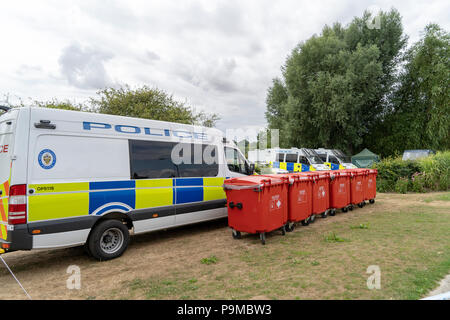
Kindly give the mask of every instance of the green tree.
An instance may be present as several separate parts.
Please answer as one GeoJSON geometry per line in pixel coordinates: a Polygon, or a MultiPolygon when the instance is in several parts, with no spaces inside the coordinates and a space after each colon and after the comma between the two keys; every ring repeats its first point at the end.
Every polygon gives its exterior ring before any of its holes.
{"type": "Polygon", "coordinates": [[[97,92],[98,98],[91,98],[90,101],[96,112],[108,114],[142,118],[189,124],[205,125],[211,128],[219,118],[217,114],[207,114],[203,112],[195,113],[193,109],[185,103],[177,101],[170,95],[163,91],[156,88],[151,88],[144,86],[133,90],[128,85],[120,88],[107,88],[97,92]]]}
{"type": "Polygon", "coordinates": [[[403,34],[400,14],[394,9],[389,12],[380,12],[378,16],[380,23],[380,29],[368,29],[368,23],[373,17],[366,11],[362,18],[355,18],[346,28],[337,23],[331,27],[325,26],[319,36],[315,36],[297,45],[282,68],[282,79],[275,79],[268,91],[266,116],[270,128],[280,128],[280,145],[284,147],[329,147],[343,149],[351,153],[364,144],[364,139],[369,135],[377,120],[389,107],[387,97],[391,94],[396,72],[395,67],[402,49],[406,43],[406,38],[403,34]]]}
{"type": "Polygon", "coordinates": [[[81,104],[73,103],[72,102],[68,100],[64,101],[59,101],[56,99],[51,99],[53,100],[42,102],[44,101],[34,101],[33,105],[37,107],[43,107],[48,108],[59,109],[75,111],[89,111],[88,109],[81,104]]]}
{"type": "Polygon", "coordinates": [[[399,153],[406,149],[426,149],[443,150],[450,149],[450,91],[449,87],[450,79],[450,33],[445,31],[435,24],[428,24],[421,39],[409,49],[404,58],[405,67],[400,76],[398,88],[392,99],[393,108],[386,116],[384,121],[379,124],[374,137],[376,148],[383,155],[399,153]]]}

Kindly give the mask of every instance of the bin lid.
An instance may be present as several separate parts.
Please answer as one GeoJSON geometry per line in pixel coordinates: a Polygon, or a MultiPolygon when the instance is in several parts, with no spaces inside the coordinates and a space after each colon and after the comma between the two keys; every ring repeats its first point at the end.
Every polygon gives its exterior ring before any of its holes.
{"type": "Polygon", "coordinates": [[[273,178],[284,179],[288,181],[289,181],[290,184],[293,184],[294,181],[309,181],[313,179],[313,176],[309,175],[302,175],[298,173],[289,173],[287,174],[273,174],[263,175],[265,176],[273,178]]]}
{"type": "Polygon", "coordinates": [[[223,187],[226,189],[245,189],[245,187],[251,188],[268,186],[273,185],[287,184],[289,180],[276,177],[259,175],[257,176],[247,176],[231,178],[224,181],[223,187]]]}
{"type": "Polygon", "coordinates": [[[310,171],[306,172],[302,172],[298,174],[304,175],[308,175],[313,176],[317,179],[322,179],[329,178],[330,176],[330,172],[326,171],[310,171]]]}

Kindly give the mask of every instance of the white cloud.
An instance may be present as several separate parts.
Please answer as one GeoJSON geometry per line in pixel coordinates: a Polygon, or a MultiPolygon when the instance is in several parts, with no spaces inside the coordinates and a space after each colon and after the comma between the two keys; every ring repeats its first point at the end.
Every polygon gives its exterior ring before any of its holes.
{"type": "Polygon", "coordinates": [[[359,1],[325,1],[319,2],[288,0],[280,1],[259,0],[199,1],[152,1],[140,0],[128,1],[82,0],[70,3],[54,0],[4,2],[0,11],[0,38],[2,42],[0,53],[0,101],[7,92],[11,98],[26,100],[30,98],[44,100],[56,98],[82,102],[106,85],[129,84],[133,86],[154,86],[172,93],[180,100],[185,100],[199,110],[218,113],[223,118],[218,124],[219,129],[265,126],[264,116],[266,92],[273,78],[281,75],[280,68],[293,47],[299,42],[319,33],[324,25],[337,21],[346,24],[372,5],[388,11],[392,6],[398,9],[403,18],[404,31],[410,36],[410,42],[417,41],[425,25],[434,21],[449,30],[449,1],[391,1],[381,0],[359,1]]]}

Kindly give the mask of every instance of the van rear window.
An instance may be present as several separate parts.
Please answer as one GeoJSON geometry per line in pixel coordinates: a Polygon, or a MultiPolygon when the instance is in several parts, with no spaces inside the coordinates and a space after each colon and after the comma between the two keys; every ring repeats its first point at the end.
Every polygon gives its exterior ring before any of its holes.
{"type": "Polygon", "coordinates": [[[218,172],[217,149],[215,146],[203,145],[196,145],[199,147],[194,147],[194,144],[183,144],[183,147],[178,154],[182,159],[189,159],[187,163],[174,164],[172,160],[172,150],[179,143],[169,142],[146,141],[138,140],[129,140],[130,152],[130,159],[131,179],[144,179],[163,178],[186,177],[208,177],[217,176],[218,172]],[[203,154],[209,154],[208,158],[202,157],[194,158],[194,151],[199,151],[203,154]],[[190,156],[183,157],[184,150],[190,150],[190,156]]]}

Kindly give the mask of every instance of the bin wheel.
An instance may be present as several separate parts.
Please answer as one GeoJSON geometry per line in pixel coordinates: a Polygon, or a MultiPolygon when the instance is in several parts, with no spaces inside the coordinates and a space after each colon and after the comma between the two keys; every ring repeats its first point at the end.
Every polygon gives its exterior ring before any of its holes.
{"type": "Polygon", "coordinates": [[[329,213],[330,215],[331,216],[335,216],[336,215],[336,211],[337,210],[333,209],[332,210],[331,209],[329,213]]]}
{"type": "Polygon", "coordinates": [[[262,245],[265,245],[266,241],[266,237],[264,232],[262,233],[260,233],[260,238],[262,245]]]}
{"type": "Polygon", "coordinates": [[[348,213],[348,208],[347,207],[343,207],[342,210],[342,212],[346,213],[347,211],[348,213]]]}
{"type": "Polygon", "coordinates": [[[364,206],[363,202],[359,203],[358,202],[358,207],[361,208],[364,206]]]}
{"type": "Polygon", "coordinates": [[[328,214],[328,212],[326,211],[322,213],[321,216],[323,218],[327,218],[328,214]]]}
{"type": "Polygon", "coordinates": [[[369,202],[371,204],[375,203],[375,199],[370,199],[369,202]]]}
{"type": "Polygon", "coordinates": [[[294,223],[287,223],[285,226],[285,231],[288,232],[292,232],[294,229],[294,223]]]}
{"type": "Polygon", "coordinates": [[[315,214],[312,214],[309,219],[309,223],[314,223],[316,218],[315,214]]]}
{"type": "Polygon", "coordinates": [[[352,211],[354,207],[352,206],[354,205],[351,205],[347,208],[351,211],[352,211]]]}
{"type": "Polygon", "coordinates": [[[239,231],[237,231],[233,229],[232,231],[232,235],[234,239],[241,239],[241,232],[239,231]]]}
{"type": "Polygon", "coordinates": [[[284,224],[281,228],[282,235],[284,236],[286,233],[286,227],[284,224]]]}
{"type": "Polygon", "coordinates": [[[303,220],[302,219],[301,224],[304,226],[308,226],[310,222],[310,219],[308,218],[303,220]]]}

